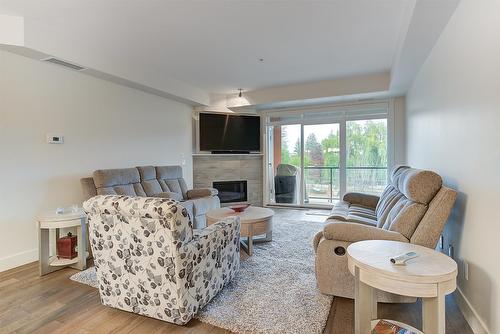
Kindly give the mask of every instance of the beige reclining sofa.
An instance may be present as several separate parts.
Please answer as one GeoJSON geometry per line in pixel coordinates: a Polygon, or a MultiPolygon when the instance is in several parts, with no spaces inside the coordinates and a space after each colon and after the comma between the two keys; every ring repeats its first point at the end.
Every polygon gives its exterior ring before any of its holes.
{"type": "Polygon", "coordinates": [[[182,168],[178,166],[143,166],[139,167],[118,169],[104,169],[94,171],[93,177],[86,178],[82,178],[81,182],[86,200],[97,195],[124,195],[132,197],[157,197],[173,199],[180,202],[182,206],[186,208],[193,221],[193,227],[197,229],[206,227],[206,220],[205,215],[210,209],[220,208],[220,201],[217,195],[217,190],[212,188],[188,189],[182,174],[182,168]]]}
{"type": "MultiPolygon", "coordinates": [[[[358,193],[349,193],[333,208],[331,216],[327,220],[327,225],[315,237],[313,243],[315,254],[315,267],[317,282],[321,293],[349,298],[354,298],[354,278],[348,271],[346,249],[351,243],[363,240],[390,240],[413,243],[431,248],[435,248],[456,198],[457,193],[453,190],[442,185],[442,180],[439,175],[431,171],[415,169],[405,166],[399,166],[392,171],[390,183],[380,197],[358,193]]],[[[416,299],[387,293],[378,292],[378,298],[379,302],[411,302],[416,299]]]]}

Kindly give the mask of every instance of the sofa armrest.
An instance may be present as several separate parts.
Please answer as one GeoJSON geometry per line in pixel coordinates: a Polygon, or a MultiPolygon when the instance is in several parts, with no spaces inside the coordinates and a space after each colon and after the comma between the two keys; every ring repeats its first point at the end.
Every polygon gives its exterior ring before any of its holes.
{"type": "Polygon", "coordinates": [[[218,195],[218,190],[213,188],[198,188],[196,189],[192,189],[187,191],[187,198],[190,199],[194,199],[204,197],[209,197],[218,195]]]}
{"type": "Polygon", "coordinates": [[[183,200],[182,194],[177,193],[173,192],[163,192],[156,194],[152,197],[157,197],[162,198],[171,199],[175,200],[179,202],[183,200]]]}
{"type": "Polygon", "coordinates": [[[353,204],[359,205],[375,209],[377,205],[380,198],[379,196],[361,193],[351,192],[350,193],[346,193],[343,197],[343,201],[353,204]]]}
{"type": "Polygon", "coordinates": [[[87,177],[85,178],[81,178],[80,181],[82,187],[83,193],[85,200],[87,200],[97,195],[97,190],[94,181],[92,177],[87,177]]]}
{"type": "Polygon", "coordinates": [[[341,222],[336,222],[334,223],[330,223],[325,226],[323,230],[323,235],[325,239],[349,242],[354,242],[366,240],[388,240],[406,242],[410,241],[400,233],[362,224],[341,222]]]}

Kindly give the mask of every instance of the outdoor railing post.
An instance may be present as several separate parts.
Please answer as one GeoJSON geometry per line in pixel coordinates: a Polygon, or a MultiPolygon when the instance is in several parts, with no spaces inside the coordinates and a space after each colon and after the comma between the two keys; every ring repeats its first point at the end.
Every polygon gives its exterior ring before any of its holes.
{"type": "Polygon", "coordinates": [[[330,203],[334,202],[333,201],[333,168],[331,167],[329,168],[330,172],[330,203]]]}

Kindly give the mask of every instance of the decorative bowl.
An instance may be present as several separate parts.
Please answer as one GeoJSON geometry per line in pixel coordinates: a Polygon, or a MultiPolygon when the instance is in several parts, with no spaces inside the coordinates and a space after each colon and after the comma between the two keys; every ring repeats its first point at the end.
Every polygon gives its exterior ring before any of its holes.
{"type": "Polygon", "coordinates": [[[235,205],[228,207],[235,212],[240,213],[245,211],[250,205],[251,204],[238,204],[240,205],[235,205]]]}

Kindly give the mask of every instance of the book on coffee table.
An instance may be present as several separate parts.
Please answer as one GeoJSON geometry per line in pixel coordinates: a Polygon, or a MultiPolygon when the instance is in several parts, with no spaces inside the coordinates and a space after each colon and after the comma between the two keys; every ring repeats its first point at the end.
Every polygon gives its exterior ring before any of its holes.
{"type": "Polygon", "coordinates": [[[371,333],[372,334],[416,334],[416,333],[407,329],[403,328],[398,325],[386,320],[379,320],[378,322],[373,329],[371,333]]]}

